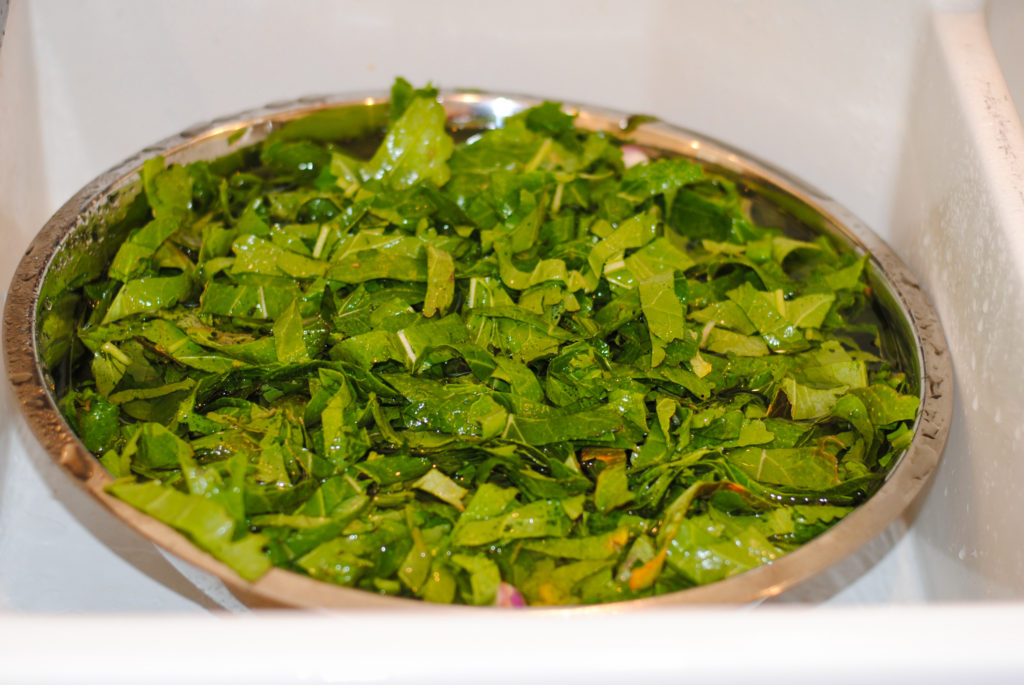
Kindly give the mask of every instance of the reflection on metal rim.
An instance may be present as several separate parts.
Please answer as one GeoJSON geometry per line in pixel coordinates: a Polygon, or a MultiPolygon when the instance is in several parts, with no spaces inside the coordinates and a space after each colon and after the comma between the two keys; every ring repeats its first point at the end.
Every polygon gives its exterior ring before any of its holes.
{"type": "MultiPolygon", "coordinates": [[[[13,276],[4,313],[4,350],[10,381],[32,432],[65,472],[106,506],[117,517],[166,550],[221,579],[240,599],[253,606],[418,608],[438,611],[437,605],[332,585],[274,567],[257,582],[248,582],[198,548],[176,531],[107,494],[103,488],[112,479],[72,432],[55,406],[54,383],[41,359],[39,313],[48,277],[80,266],[98,252],[111,230],[111,217],[130,211],[130,202],[138,193],[137,173],[145,159],[163,154],[169,162],[183,163],[220,156],[236,146],[256,143],[284,122],[328,107],[347,106],[386,107],[386,94],[366,93],[321,97],[278,103],[194,127],[148,148],[95,179],[58,210],[33,241],[13,276]]],[[[660,121],[639,125],[630,136],[638,145],[693,158],[740,181],[814,228],[830,234],[854,250],[870,253],[869,278],[895,325],[922,402],[913,440],[878,492],[838,524],[810,542],[767,565],[712,584],[650,598],[590,607],[535,609],[549,612],[617,611],[684,603],[749,603],[772,597],[822,574],[856,553],[878,555],[872,548],[893,536],[881,536],[921,495],[937,467],[947,437],[952,411],[952,370],[941,326],[918,282],[889,247],[852,214],[809,185],[722,143],[660,121]]],[[[452,128],[496,127],[510,114],[540,102],[537,98],[505,94],[450,91],[440,95],[452,128]]],[[[622,129],[629,117],[626,113],[579,105],[568,105],[580,127],[596,130],[622,129]]],[[[460,610],[482,611],[487,609],[464,607],[460,610]]]]}
{"type": "Polygon", "coordinates": [[[3,41],[6,27],[6,23],[9,10],[9,0],[0,0],[0,49],[2,49],[3,41]]]}

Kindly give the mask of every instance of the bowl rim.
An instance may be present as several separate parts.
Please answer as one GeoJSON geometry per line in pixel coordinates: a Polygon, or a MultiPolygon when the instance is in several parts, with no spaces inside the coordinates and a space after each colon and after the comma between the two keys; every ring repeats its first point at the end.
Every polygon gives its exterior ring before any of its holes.
{"type": "MultiPolygon", "coordinates": [[[[166,551],[218,578],[242,601],[254,607],[414,609],[480,611],[486,607],[435,605],[416,599],[395,597],[334,585],[274,566],[253,583],[197,547],[184,535],[107,493],[104,488],[113,479],[73,432],[58,409],[39,353],[37,323],[40,292],[53,260],[77,227],[120,189],[134,181],[144,161],[158,155],[174,158],[204,141],[217,141],[235,134],[241,144],[256,141],[279,124],[320,110],[356,105],[384,105],[389,99],[384,91],[311,96],[277,102],[196,125],[145,148],[95,178],[58,209],[32,241],[13,274],[4,309],[3,349],[10,383],[29,429],[61,469],[116,517],[166,551]]],[[[565,612],[623,611],[682,604],[729,604],[755,602],[778,595],[835,566],[877,537],[904,513],[923,492],[937,469],[950,427],[953,405],[952,366],[941,324],[919,282],[889,246],[852,213],[809,184],[741,150],[704,135],[655,119],[638,124],[629,135],[638,144],[676,152],[765,182],[805,204],[833,226],[831,232],[868,255],[876,276],[888,287],[916,342],[916,365],[920,372],[920,408],[912,441],[877,492],[829,530],[770,563],[710,584],[640,599],[585,606],[529,607],[528,611],[565,612]]],[[[453,126],[462,126],[482,112],[497,123],[511,112],[544,102],[540,97],[454,88],[438,93],[453,126]]],[[[562,103],[583,129],[622,130],[631,116],[626,112],[576,103],[562,103]]]]}

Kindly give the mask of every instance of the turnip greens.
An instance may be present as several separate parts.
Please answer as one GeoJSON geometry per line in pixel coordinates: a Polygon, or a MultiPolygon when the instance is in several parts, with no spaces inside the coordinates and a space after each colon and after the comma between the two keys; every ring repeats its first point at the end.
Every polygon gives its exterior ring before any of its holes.
{"type": "Polygon", "coordinates": [[[574,604],[625,600],[711,583],[769,562],[826,530],[872,493],[909,439],[918,404],[903,374],[880,354],[863,256],[838,250],[829,238],[786,235],[750,219],[745,189],[684,159],[658,155],[627,168],[622,159],[626,136],[580,130],[559,105],[549,102],[508,118],[502,127],[452,139],[436,91],[397,80],[383,129],[369,145],[343,135],[358,115],[340,110],[289,123],[262,142],[217,160],[167,166],[160,157],[146,162],[140,176],[148,209],[100,277],[84,285],[72,358],[72,384],[61,404],[67,420],[115,478],[109,492],[177,529],[249,580],[277,566],[338,585],[444,603],[574,604]]]}

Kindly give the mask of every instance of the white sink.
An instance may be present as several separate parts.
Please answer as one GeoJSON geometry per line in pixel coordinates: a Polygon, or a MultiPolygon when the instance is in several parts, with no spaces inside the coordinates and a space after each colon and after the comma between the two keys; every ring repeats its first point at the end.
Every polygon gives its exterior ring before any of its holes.
{"type": "MultiPolygon", "coordinates": [[[[968,2],[916,0],[725,2],[521,0],[511,3],[383,1],[327,2],[173,2],[12,0],[0,60],[0,226],[8,248],[0,254],[0,288],[5,286],[25,246],[51,213],[86,182],[130,154],[197,121],[304,94],[387,88],[396,74],[417,82],[526,93],[649,113],[733,144],[813,183],[857,214],[893,247],[917,274],[942,319],[956,371],[956,412],[943,463],[927,498],[841,576],[847,584],[811,583],[751,612],[800,635],[809,620],[826,622],[835,640],[852,639],[865,611],[877,618],[879,643],[919,646],[956,637],[978,650],[996,627],[1024,622],[1024,428],[1021,423],[1024,398],[1024,126],[1013,100],[1024,107],[1024,4],[1010,0],[968,2]],[[929,629],[956,616],[962,628],[944,636],[929,629]],[[902,614],[893,606],[916,605],[902,614]]],[[[131,632],[131,620],[111,618],[111,612],[145,612],[141,626],[158,614],[184,613],[166,629],[178,637],[202,626],[210,609],[245,611],[217,582],[169,561],[144,540],[111,524],[112,519],[65,478],[27,434],[5,383],[0,400],[0,678],[35,629],[72,630],[57,614],[85,614],[86,624],[131,632]]],[[[907,677],[954,683],[953,653],[940,650],[907,677]]],[[[478,647],[498,660],[500,640],[514,640],[514,623],[479,618],[498,642],[478,647]]],[[[687,616],[661,617],[630,630],[695,632],[687,616]]],[[[1024,656],[974,665],[992,675],[1024,675],[1024,656]]],[[[860,676],[885,675],[893,653],[864,662],[860,676]]],[[[76,655],[102,644],[98,628],[80,630],[76,655]]],[[[768,620],[735,625],[731,640],[756,638],[768,620]]],[[[574,645],[597,629],[575,619],[565,630],[574,645]]],[[[507,677],[558,658],[549,649],[532,661],[528,656],[507,677]]],[[[721,678],[742,678],[748,666],[725,658],[721,678]]],[[[601,683],[611,677],[597,662],[579,667],[601,683]]],[[[252,616],[233,623],[243,633],[262,630],[252,616]]],[[[828,674],[828,660],[811,660],[807,675],[828,674]]],[[[300,651],[301,624],[281,644],[300,651]]],[[[670,654],[648,657],[672,674],[670,654]]],[[[420,682],[441,678],[443,671],[426,669],[420,682]]],[[[466,622],[451,617],[448,629],[467,630],[466,622]]],[[[706,612],[712,624],[731,611],[706,612]]]]}

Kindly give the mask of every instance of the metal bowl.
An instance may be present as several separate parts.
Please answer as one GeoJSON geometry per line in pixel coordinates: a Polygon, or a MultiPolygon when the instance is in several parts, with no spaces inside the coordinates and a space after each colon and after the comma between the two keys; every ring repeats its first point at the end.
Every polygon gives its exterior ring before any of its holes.
{"type": "MultiPolygon", "coordinates": [[[[214,158],[262,139],[286,122],[330,107],[351,107],[352,123],[369,131],[387,122],[387,96],[379,93],[308,98],[268,106],[194,127],[144,150],[92,181],[55,213],[32,242],[13,276],[4,313],[4,349],[9,377],[27,423],[44,448],[71,478],[109,509],[115,517],[167,551],[221,579],[234,594],[251,606],[320,607],[431,607],[428,603],[336,586],[275,567],[255,582],[248,582],[174,530],[106,493],[104,487],[113,480],[72,431],[56,407],[55,359],[61,352],[58,331],[68,288],[102,272],[134,219],[147,206],[140,200],[138,173],[144,160],[160,154],[174,164],[214,158]]],[[[688,603],[748,603],[772,597],[836,567],[839,562],[864,555],[921,494],[938,465],[948,433],[953,403],[951,364],[941,326],[918,282],[889,247],[849,212],[812,187],[733,148],[684,129],[648,120],[629,134],[636,144],[660,152],[688,157],[743,184],[753,195],[752,212],[761,223],[826,233],[855,252],[869,253],[868,279],[893,330],[892,347],[900,357],[921,403],[913,440],[876,493],[841,522],[808,543],[769,564],[711,584],[664,595],[614,604],[616,610],[688,603]]],[[[453,91],[440,95],[453,131],[495,127],[513,113],[542,101],[534,97],[453,91]]],[[[621,130],[630,118],[624,113],[586,106],[567,105],[582,129],[621,130]]]]}

